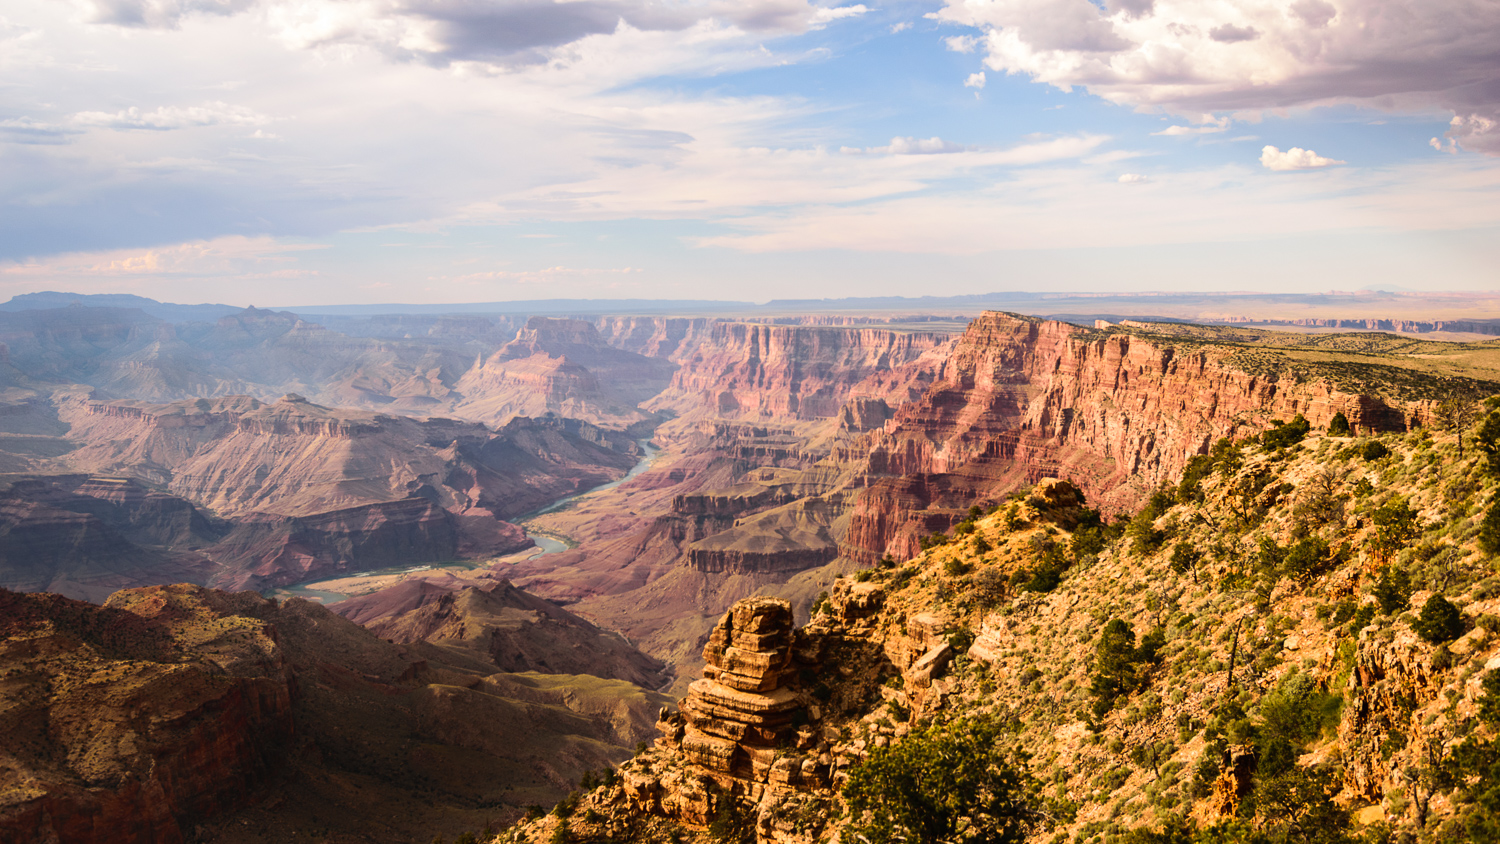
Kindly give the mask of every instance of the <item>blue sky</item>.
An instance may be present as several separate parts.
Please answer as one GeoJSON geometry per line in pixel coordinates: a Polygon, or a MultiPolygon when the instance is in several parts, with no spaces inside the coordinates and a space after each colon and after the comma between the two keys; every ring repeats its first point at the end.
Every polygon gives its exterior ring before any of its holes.
{"type": "Polygon", "coordinates": [[[356,302],[461,302],[572,296],[752,299],[977,293],[1001,290],[1344,290],[1383,284],[1430,290],[1495,289],[1500,223],[1499,4],[1485,0],[963,0],[845,3],[798,0],[16,0],[0,12],[0,296],[50,288],[275,306],[356,302]]]}

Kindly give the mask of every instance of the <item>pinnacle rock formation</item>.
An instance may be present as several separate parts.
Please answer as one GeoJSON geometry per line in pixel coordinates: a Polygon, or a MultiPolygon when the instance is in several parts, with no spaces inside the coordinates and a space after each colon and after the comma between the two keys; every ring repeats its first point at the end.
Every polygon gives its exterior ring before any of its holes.
{"type": "Polygon", "coordinates": [[[689,759],[719,774],[764,776],[778,756],[777,747],[792,729],[793,715],[800,707],[797,696],[787,685],[784,675],[792,660],[793,617],[790,604],[779,599],[753,598],[738,602],[713,630],[704,649],[704,677],[691,685],[688,697],[682,702],[682,748],[689,759]]]}

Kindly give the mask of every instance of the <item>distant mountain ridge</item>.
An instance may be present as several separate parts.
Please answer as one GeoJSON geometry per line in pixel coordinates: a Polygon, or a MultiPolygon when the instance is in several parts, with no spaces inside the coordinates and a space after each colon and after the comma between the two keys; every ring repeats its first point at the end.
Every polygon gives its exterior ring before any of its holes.
{"type": "Polygon", "coordinates": [[[17,295],[0,305],[0,311],[46,310],[73,306],[125,308],[138,309],[154,317],[170,322],[214,321],[221,317],[240,312],[243,308],[222,304],[189,304],[166,303],[132,294],[82,294],[58,291],[45,291],[17,295]]]}

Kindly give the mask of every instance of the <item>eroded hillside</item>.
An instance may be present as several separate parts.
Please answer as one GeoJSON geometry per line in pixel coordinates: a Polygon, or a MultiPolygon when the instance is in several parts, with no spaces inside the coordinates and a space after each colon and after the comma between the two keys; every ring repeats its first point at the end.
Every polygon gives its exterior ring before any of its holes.
{"type": "Polygon", "coordinates": [[[576,795],[551,816],[501,834],[499,841],[554,841],[564,825],[571,840],[851,840],[953,840],[980,833],[1077,842],[1225,840],[1306,841],[1491,839],[1494,772],[1500,757],[1500,506],[1494,499],[1500,476],[1471,444],[1428,429],[1373,438],[1337,437],[1284,425],[1263,436],[1219,443],[1129,518],[1106,524],[1068,482],[1046,481],[970,516],[905,564],[893,562],[836,581],[807,624],[793,630],[789,606],[767,598],[740,603],[723,619],[705,648],[706,669],[676,710],[662,713],[663,740],[622,767],[610,784],[576,795]],[[924,767],[924,759],[965,749],[985,762],[924,767]],[[979,795],[1001,788],[1007,802],[984,813],[979,795]],[[896,808],[913,805],[934,825],[922,830],[896,808]]]}
{"type": "Polygon", "coordinates": [[[0,840],[90,842],[202,840],[268,842],[311,838],[395,842],[498,823],[529,803],[554,801],[579,774],[626,758],[629,747],[652,734],[651,718],[665,699],[624,681],[561,674],[503,673],[482,656],[420,643],[395,645],[313,603],[294,599],[280,604],[249,593],[230,594],[186,585],[119,591],[102,607],[47,594],[25,595],[0,590],[0,652],[6,704],[0,711],[0,840]]]}

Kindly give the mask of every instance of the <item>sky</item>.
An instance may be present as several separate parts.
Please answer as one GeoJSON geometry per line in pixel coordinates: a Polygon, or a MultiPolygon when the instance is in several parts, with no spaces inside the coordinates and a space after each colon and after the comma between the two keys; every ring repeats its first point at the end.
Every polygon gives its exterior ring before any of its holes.
{"type": "Polygon", "coordinates": [[[163,300],[272,306],[500,301],[563,297],[732,299],[953,295],[1006,291],[1345,290],[1387,285],[1419,290],[1500,290],[1500,3],[1490,0],[588,0],[9,0],[0,7],[0,298],[40,290],[139,294],[163,300]]]}

